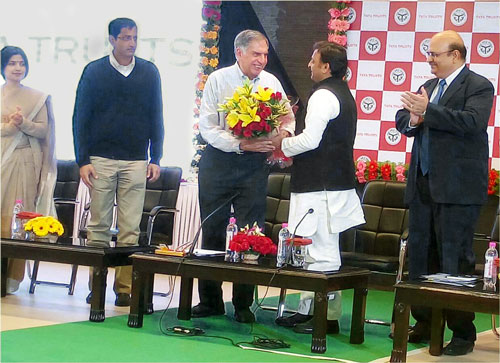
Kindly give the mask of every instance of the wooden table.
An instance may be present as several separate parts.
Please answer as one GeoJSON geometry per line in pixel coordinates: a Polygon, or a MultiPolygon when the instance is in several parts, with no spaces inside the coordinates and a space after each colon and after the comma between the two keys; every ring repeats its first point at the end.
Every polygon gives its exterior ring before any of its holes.
{"type": "Polygon", "coordinates": [[[185,258],[144,253],[132,254],[133,266],[132,299],[128,325],[134,328],[142,328],[144,311],[152,313],[152,287],[155,273],[181,276],[180,297],[178,313],[178,320],[189,320],[191,316],[193,278],[208,277],[212,280],[268,286],[291,289],[315,291],[313,320],[314,330],[312,338],[311,351],[317,353],[322,353],[326,352],[327,296],[327,292],[348,289],[354,289],[354,295],[351,325],[350,343],[359,344],[364,341],[364,324],[368,278],[370,274],[369,270],[352,267],[347,267],[335,272],[321,272],[290,268],[276,269],[274,259],[261,258],[258,264],[236,263],[225,262],[222,257],[199,257],[185,258]]]}
{"type": "Polygon", "coordinates": [[[150,247],[125,247],[103,248],[83,246],[78,244],[74,245],[72,239],[59,239],[57,243],[17,240],[1,238],[0,243],[2,263],[1,270],[1,296],[5,297],[6,291],[7,259],[12,258],[27,259],[68,264],[84,265],[93,267],[92,295],[89,320],[95,322],[101,322],[105,320],[105,312],[104,307],[105,303],[106,283],[107,272],[108,267],[131,265],[130,255],[139,251],[148,251],[153,249],[150,247]]]}
{"type": "Polygon", "coordinates": [[[458,287],[434,283],[422,282],[403,282],[394,286],[396,287],[395,305],[395,328],[392,352],[390,362],[406,362],[408,331],[410,309],[411,305],[418,305],[430,307],[432,309],[431,332],[431,339],[429,353],[435,356],[441,355],[443,350],[443,341],[444,325],[443,310],[448,309],[491,314],[499,314],[499,309],[500,301],[498,292],[491,292],[483,291],[481,282],[476,288],[458,287]]]}

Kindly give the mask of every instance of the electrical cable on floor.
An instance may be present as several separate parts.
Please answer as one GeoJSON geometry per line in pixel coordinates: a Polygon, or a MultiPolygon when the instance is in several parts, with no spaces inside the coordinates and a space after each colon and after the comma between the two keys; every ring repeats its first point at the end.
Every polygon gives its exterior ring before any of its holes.
{"type": "Polygon", "coordinates": [[[324,360],[341,362],[346,363],[357,363],[359,362],[354,361],[337,358],[333,357],[317,356],[303,354],[286,352],[280,351],[276,351],[272,350],[253,347],[249,347],[241,345],[246,343],[239,343],[238,346],[243,349],[246,350],[252,350],[265,352],[284,355],[290,356],[301,357],[320,360],[324,360]]]}

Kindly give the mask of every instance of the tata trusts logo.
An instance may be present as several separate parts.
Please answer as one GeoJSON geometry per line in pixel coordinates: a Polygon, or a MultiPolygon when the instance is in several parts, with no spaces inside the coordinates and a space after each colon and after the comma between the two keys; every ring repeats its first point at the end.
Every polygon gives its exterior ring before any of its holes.
{"type": "Polygon", "coordinates": [[[394,14],[394,19],[397,24],[401,26],[408,24],[411,18],[411,14],[409,10],[406,8],[398,8],[394,14]]]}
{"type": "Polygon", "coordinates": [[[398,68],[394,68],[390,73],[389,77],[392,84],[398,86],[402,85],[405,82],[406,78],[406,73],[402,68],[396,67],[398,68]]]}
{"type": "Polygon", "coordinates": [[[369,37],[365,43],[365,49],[368,54],[372,55],[376,54],[380,51],[381,47],[381,41],[376,37],[369,37]]]}
{"type": "Polygon", "coordinates": [[[366,96],[361,100],[360,107],[362,111],[366,114],[370,114],[374,112],[375,111],[377,106],[376,102],[374,98],[370,96],[366,96]]]}
{"type": "Polygon", "coordinates": [[[495,49],[494,44],[491,40],[487,39],[483,39],[478,43],[477,48],[478,55],[484,58],[488,58],[489,57],[493,54],[495,49]]]}
{"type": "Polygon", "coordinates": [[[396,128],[392,127],[387,130],[385,134],[385,139],[388,144],[393,146],[399,144],[399,143],[401,140],[401,134],[396,128]]]}
{"type": "Polygon", "coordinates": [[[450,16],[450,20],[453,25],[458,26],[463,26],[467,21],[468,15],[466,10],[462,8],[456,8],[451,12],[450,16]]]}
{"type": "Polygon", "coordinates": [[[422,55],[425,57],[427,56],[427,51],[429,50],[430,38],[427,38],[422,40],[419,46],[419,49],[422,55]]]}

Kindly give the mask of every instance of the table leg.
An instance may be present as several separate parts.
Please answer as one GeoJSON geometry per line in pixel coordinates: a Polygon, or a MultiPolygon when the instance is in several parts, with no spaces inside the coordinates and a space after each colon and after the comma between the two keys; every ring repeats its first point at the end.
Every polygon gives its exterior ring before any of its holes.
{"type": "Polygon", "coordinates": [[[360,344],[364,342],[364,327],[366,308],[366,299],[368,291],[366,288],[355,288],[354,290],[353,305],[351,327],[350,344],[360,344]]]}
{"type": "Polygon", "coordinates": [[[89,320],[95,322],[101,322],[105,320],[105,312],[104,308],[105,304],[106,286],[106,282],[108,270],[107,268],[99,267],[93,267],[92,292],[91,304],[90,315],[89,320]]]}
{"type": "Polygon", "coordinates": [[[147,279],[146,274],[135,269],[133,269],[132,277],[132,281],[131,302],[130,311],[128,319],[128,326],[135,328],[141,328],[143,325],[143,321],[144,309],[146,297],[145,288],[146,284],[145,280],[147,279]]]}
{"type": "Polygon", "coordinates": [[[404,303],[398,302],[398,293],[396,290],[396,298],[394,319],[395,321],[395,325],[393,341],[393,349],[391,355],[390,362],[406,362],[407,349],[408,331],[410,308],[410,306],[404,303]]]}
{"type": "Polygon", "coordinates": [[[1,262],[1,297],[5,297],[6,295],[6,290],[7,272],[8,258],[2,257],[1,262]]]}
{"type": "Polygon", "coordinates": [[[326,292],[315,292],[314,299],[314,308],[313,327],[313,331],[311,347],[311,351],[314,353],[325,353],[326,349],[326,341],[327,319],[328,300],[326,292]]]}
{"type": "Polygon", "coordinates": [[[180,294],[180,298],[178,312],[177,316],[179,320],[190,320],[191,318],[192,295],[193,289],[193,278],[181,277],[180,294]]]}
{"type": "Polygon", "coordinates": [[[145,297],[144,295],[145,301],[145,314],[153,314],[154,311],[153,306],[153,301],[154,279],[154,274],[147,274],[147,275],[145,279],[145,297]]]}
{"type": "Polygon", "coordinates": [[[443,310],[436,308],[432,308],[431,327],[431,338],[429,350],[430,355],[437,356],[441,355],[443,350],[443,341],[444,325],[444,321],[443,310]]]}

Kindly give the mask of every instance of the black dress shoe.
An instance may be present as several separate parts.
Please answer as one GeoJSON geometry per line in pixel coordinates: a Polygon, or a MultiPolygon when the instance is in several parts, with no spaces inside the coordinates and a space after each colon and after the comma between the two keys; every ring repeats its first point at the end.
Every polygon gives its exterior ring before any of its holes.
{"type": "Polygon", "coordinates": [[[280,317],[275,320],[276,324],[281,326],[288,327],[295,327],[296,325],[304,323],[312,319],[313,315],[305,315],[300,313],[296,313],[292,315],[287,317],[280,317]]]}
{"type": "Polygon", "coordinates": [[[411,329],[408,335],[408,342],[411,343],[420,343],[429,342],[430,340],[430,328],[428,324],[422,323],[417,322],[414,327],[415,328],[411,329]]]}
{"type": "MultiPolygon", "coordinates": [[[[313,328],[313,321],[309,321],[301,324],[297,324],[293,329],[296,333],[307,334],[312,334],[314,329],[313,328]]],[[[327,320],[327,329],[326,333],[329,334],[338,334],[339,332],[339,325],[338,320],[327,320]]]]}
{"type": "Polygon", "coordinates": [[[92,294],[92,292],[90,292],[86,298],[86,302],[87,304],[91,304],[92,294]]]}
{"type": "Polygon", "coordinates": [[[123,307],[130,306],[130,295],[126,293],[118,293],[116,296],[115,302],[115,306],[123,307]]]}
{"type": "Polygon", "coordinates": [[[255,315],[251,312],[249,308],[245,308],[241,309],[235,309],[235,314],[234,312],[235,319],[237,322],[244,323],[251,323],[255,322],[255,315]]]}
{"type": "Polygon", "coordinates": [[[459,356],[467,354],[473,351],[474,346],[474,342],[473,342],[459,338],[452,338],[451,342],[444,348],[443,353],[443,354],[451,356],[459,356]]]}
{"type": "Polygon", "coordinates": [[[216,308],[203,304],[200,303],[192,308],[191,315],[194,318],[206,317],[210,316],[219,315],[224,315],[225,313],[224,307],[223,305],[216,308]]]}

